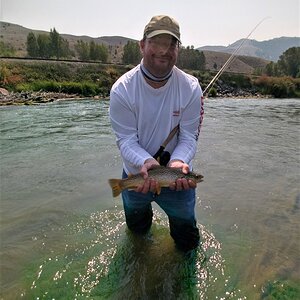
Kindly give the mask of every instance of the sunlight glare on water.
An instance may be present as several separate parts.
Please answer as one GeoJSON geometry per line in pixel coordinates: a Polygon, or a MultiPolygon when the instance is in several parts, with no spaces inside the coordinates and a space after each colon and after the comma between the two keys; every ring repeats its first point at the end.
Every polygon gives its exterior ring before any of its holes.
{"type": "MultiPolygon", "coordinates": [[[[118,211],[116,207],[114,211],[108,211],[92,213],[89,218],[80,220],[61,228],[65,236],[71,236],[73,241],[68,241],[63,252],[45,258],[42,264],[37,267],[35,271],[36,275],[29,289],[22,292],[23,296],[42,299],[48,296],[62,298],[56,287],[67,285],[68,289],[67,293],[69,297],[80,298],[99,297],[99,299],[130,299],[127,297],[146,297],[151,300],[151,295],[159,294],[159,299],[164,299],[174,293],[173,297],[184,297],[188,294],[199,299],[207,299],[208,290],[213,288],[225,290],[224,297],[236,296],[237,291],[232,291],[226,286],[228,281],[224,273],[224,263],[221,253],[221,245],[216,239],[203,225],[198,225],[202,238],[201,248],[189,257],[185,257],[182,253],[176,250],[171,239],[165,237],[168,232],[168,223],[166,218],[159,212],[155,210],[153,229],[149,235],[141,238],[134,237],[128,232],[124,235],[125,225],[123,211],[118,211]],[[157,284],[161,290],[157,293],[157,284]]],[[[43,252],[47,253],[47,247],[43,247],[43,252]]],[[[42,242],[47,244],[46,239],[42,242]]]]}

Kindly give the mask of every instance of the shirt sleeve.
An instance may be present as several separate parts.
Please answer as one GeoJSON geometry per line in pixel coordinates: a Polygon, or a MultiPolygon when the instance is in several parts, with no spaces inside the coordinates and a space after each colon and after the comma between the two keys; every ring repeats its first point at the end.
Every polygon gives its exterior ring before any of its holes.
{"type": "Polygon", "coordinates": [[[144,163],[148,159],[153,157],[139,145],[137,130],[137,122],[135,113],[133,108],[128,101],[127,101],[114,91],[112,91],[110,95],[110,107],[109,111],[112,128],[115,133],[117,140],[117,145],[120,150],[122,157],[130,164],[134,167],[140,168],[144,163]]]}
{"type": "Polygon", "coordinates": [[[196,152],[198,138],[203,117],[203,101],[202,92],[200,87],[198,83],[191,99],[188,103],[183,109],[182,113],[182,117],[180,121],[180,127],[178,139],[178,142],[171,156],[171,160],[181,160],[186,163],[189,164],[194,157],[196,152]]]}

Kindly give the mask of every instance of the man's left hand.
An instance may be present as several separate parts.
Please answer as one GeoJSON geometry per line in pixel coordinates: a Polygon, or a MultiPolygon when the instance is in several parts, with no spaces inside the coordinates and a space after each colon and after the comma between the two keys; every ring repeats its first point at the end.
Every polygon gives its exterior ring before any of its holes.
{"type": "MultiPolygon", "coordinates": [[[[180,178],[176,180],[176,182],[170,184],[169,188],[172,190],[180,191],[183,190],[187,190],[191,188],[196,188],[196,183],[192,180],[184,178],[180,178]]],[[[176,168],[181,169],[184,174],[188,174],[190,170],[189,169],[189,165],[179,160],[173,160],[169,162],[168,167],[176,168]]]]}

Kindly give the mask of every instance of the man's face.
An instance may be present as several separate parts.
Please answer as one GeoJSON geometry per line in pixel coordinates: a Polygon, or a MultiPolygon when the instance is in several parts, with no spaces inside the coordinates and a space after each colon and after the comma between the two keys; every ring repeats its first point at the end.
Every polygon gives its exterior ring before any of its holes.
{"type": "Polygon", "coordinates": [[[142,52],[144,60],[143,61],[145,66],[149,72],[158,77],[162,77],[168,74],[176,63],[178,55],[179,44],[177,40],[172,36],[168,34],[162,34],[148,39],[142,40],[140,43],[141,52],[142,52]]]}

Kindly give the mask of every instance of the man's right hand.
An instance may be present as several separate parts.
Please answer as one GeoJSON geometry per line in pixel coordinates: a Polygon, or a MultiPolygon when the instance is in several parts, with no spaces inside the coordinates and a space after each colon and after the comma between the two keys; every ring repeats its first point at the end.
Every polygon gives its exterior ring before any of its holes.
{"type": "Polygon", "coordinates": [[[158,188],[158,182],[155,180],[151,178],[148,178],[148,170],[152,168],[153,166],[158,165],[159,165],[158,161],[153,158],[151,158],[146,160],[140,170],[140,173],[145,180],[143,184],[138,186],[135,190],[136,192],[140,192],[145,194],[149,192],[149,191],[154,192],[156,192],[158,188]]]}

